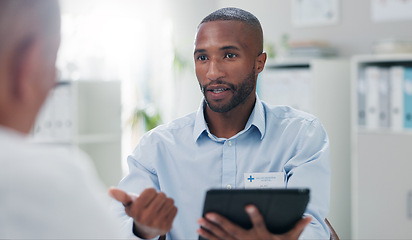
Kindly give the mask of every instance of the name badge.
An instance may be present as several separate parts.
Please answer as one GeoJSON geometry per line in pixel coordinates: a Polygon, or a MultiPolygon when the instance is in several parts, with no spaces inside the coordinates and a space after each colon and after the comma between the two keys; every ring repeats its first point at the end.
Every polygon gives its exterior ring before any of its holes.
{"type": "Polygon", "coordinates": [[[244,181],[245,189],[249,189],[252,188],[256,189],[269,188],[283,188],[285,187],[284,174],[283,172],[272,172],[268,173],[244,173],[244,181]]]}

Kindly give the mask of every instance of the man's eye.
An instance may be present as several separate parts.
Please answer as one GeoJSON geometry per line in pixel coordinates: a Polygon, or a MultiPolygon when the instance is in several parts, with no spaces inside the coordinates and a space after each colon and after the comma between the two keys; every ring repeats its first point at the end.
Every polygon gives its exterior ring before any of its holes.
{"type": "Polygon", "coordinates": [[[225,58],[230,58],[228,59],[234,58],[238,55],[231,53],[227,53],[225,56],[225,58]]]}
{"type": "Polygon", "coordinates": [[[198,60],[203,61],[207,60],[207,57],[203,55],[201,55],[197,57],[198,60]]]}

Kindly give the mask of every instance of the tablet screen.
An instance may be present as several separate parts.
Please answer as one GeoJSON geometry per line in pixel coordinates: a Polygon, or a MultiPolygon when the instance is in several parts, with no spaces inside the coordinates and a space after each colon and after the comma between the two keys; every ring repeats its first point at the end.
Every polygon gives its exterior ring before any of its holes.
{"type": "Polygon", "coordinates": [[[309,200],[309,189],[237,189],[233,190],[213,189],[207,192],[204,205],[203,216],[209,212],[215,212],[225,217],[229,220],[245,229],[250,229],[252,226],[249,216],[245,210],[245,206],[249,204],[254,204],[263,216],[268,230],[275,234],[285,233],[293,228],[297,222],[301,219],[309,200]]]}

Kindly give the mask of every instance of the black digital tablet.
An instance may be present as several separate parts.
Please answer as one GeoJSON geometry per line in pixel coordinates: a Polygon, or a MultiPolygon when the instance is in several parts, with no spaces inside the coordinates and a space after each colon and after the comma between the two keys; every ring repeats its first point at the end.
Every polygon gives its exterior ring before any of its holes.
{"type": "Polygon", "coordinates": [[[245,210],[245,206],[249,204],[255,205],[263,216],[268,230],[272,233],[277,234],[281,234],[291,230],[302,217],[309,201],[310,189],[237,189],[233,190],[213,189],[207,192],[204,204],[203,216],[209,212],[215,212],[225,217],[229,220],[245,229],[250,229],[252,226],[249,216],[245,210]]]}

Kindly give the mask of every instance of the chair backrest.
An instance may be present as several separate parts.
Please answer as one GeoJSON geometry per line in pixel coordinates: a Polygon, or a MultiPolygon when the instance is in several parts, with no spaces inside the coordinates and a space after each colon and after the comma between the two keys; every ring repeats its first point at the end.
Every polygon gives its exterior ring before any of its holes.
{"type": "Polygon", "coordinates": [[[337,234],[328,220],[325,217],[325,222],[329,228],[330,232],[330,240],[339,240],[339,238],[337,234]]]}

